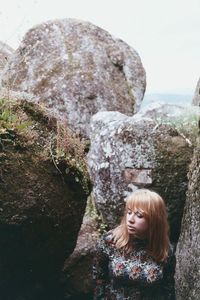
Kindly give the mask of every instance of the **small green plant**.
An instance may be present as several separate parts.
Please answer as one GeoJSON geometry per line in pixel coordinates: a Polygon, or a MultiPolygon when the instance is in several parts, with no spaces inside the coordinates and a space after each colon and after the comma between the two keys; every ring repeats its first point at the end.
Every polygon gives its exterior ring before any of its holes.
{"type": "Polygon", "coordinates": [[[108,227],[103,221],[102,223],[101,221],[100,226],[98,230],[100,234],[102,234],[108,231],[108,227]]]}
{"type": "Polygon", "coordinates": [[[97,211],[94,199],[92,195],[91,195],[88,197],[87,204],[85,212],[86,216],[88,216],[93,219],[97,220],[99,219],[99,215],[97,211]]]}
{"type": "Polygon", "coordinates": [[[12,101],[8,99],[0,99],[0,144],[2,149],[4,149],[4,144],[14,139],[17,133],[19,134],[23,131],[27,129],[32,123],[29,121],[23,121],[20,117],[16,112],[16,108],[17,106],[15,101],[12,101]]]}
{"type": "Polygon", "coordinates": [[[11,101],[7,101],[3,99],[0,99],[0,127],[1,131],[5,131],[7,129],[11,129],[13,127],[13,123],[17,122],[16,121],[16,116],[12,111],[12,107],[13,103],[11,101]]]}
{"type": "Polygon", "coordinates": [[[98,229],[98,235],[100,235],[107,231],[108,229],[108,227],[103,220],[102,216],[101,215],[98,211],[96,207],[96,204],[93,196],[91,194],[88,198],[86,210],[86,216],[88,216],[96,221],[98,225],[97,227],[98,229]]]}
{"type": "Polygon", "coordinates": [[[17,106],[15,101],[8,100],[4,99],[0,99],[0,131],[13,130],[18,130],[18,131],[22,130],[26,128],[32,124],[32,122],[28,121],[27,122],[23,121],[22,120],[17,114],[16,112],[16,108],[17,106]]]}

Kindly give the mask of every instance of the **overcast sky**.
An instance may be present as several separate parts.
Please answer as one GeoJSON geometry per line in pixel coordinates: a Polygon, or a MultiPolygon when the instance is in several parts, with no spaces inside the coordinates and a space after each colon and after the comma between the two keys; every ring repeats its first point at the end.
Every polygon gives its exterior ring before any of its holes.
{"type": "Polygon", "coordinates": [[[147,88],[146,93],[160,92],[163,93],[172,93],[193,94],[198,80],[200,76],[200,0],[90,0],[0,0],[0,41],[4,42],[15,49],[18,47],[24,35],[30,28],[39,23],[49,20],[64,18],[74,18],[88,21],[103,28],[116,37],[122,39],[136,50],[140,56],[147,75],[147,88]]]}

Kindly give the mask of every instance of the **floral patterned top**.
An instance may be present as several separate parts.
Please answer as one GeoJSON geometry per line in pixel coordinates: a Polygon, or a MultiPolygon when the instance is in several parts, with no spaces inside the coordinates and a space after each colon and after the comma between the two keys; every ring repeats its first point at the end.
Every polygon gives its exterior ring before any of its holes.
{"type": "Polygon", "coordinates": [[[94,300],[171,300],[175,300],[174,282],[175,260],[175,256],[171,248],[166,262],[159,263],[155,262],[151,256],[150,257],[145,249],[145,242],[141,240],[135,240],[134,245],[134,250],[129,253],[124,253],[123,249],[116,249],[112,236],[112,230],[101,236],[101,238],[97,243],[95,257],[94,256],[93,275],[95,283],[94,292],[94,300]]]}

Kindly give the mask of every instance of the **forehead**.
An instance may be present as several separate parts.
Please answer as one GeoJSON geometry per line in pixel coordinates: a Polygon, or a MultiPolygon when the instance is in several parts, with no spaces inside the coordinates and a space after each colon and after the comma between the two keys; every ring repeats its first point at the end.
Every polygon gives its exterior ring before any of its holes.
{"type": "Polygon", "coordinates": [[[145,212],[148,212],[149,210],[149,205],[148,201],[145,201],[137,198],[133,198],[129,197],[131,198],[127,198],[126,204],[126,208],[132,209],[136,210],[135,209],[141,210],[145,212]]]}
{"type": "Polygon", "coordinates": [[[127,210],[130,210],[135,212],[138,211],[142,212],[146,212],[147,211],[140,206],[133,206],[127,205],[127,210]]]}

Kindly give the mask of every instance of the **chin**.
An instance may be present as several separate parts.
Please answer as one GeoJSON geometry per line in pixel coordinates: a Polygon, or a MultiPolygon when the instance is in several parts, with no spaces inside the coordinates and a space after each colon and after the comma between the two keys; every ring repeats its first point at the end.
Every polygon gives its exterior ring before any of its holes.
{"type": "Polygon", "coordinates": [[[134,231],[130,231],[132,230],[127,229],[129,235],[134,236],[136,235],[136,232],[134,231]]]}

